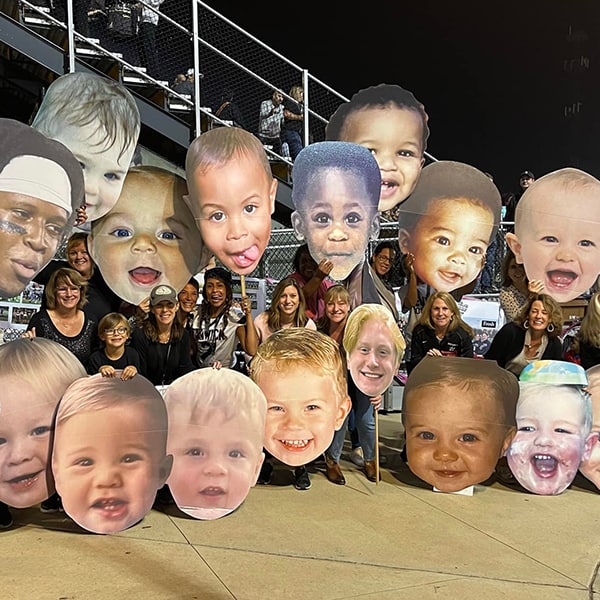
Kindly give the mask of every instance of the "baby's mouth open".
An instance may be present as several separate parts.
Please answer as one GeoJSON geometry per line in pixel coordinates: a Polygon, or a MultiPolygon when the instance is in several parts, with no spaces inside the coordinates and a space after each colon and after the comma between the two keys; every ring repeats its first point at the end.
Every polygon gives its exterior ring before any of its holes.
{"type": "Polygon", "coordinates": [[[294,440],[281,439],[279,441],[284,447],[287,451],[292,452],[301,452],[306,450],[309,446],[311,441],[310,439],[294,440]]]}
{"type": "Polygon", "coordinates": [[[547,454],[534,454],[531,458],[531,463],[537,476],[541,478],[551,478],[555,476],[558,466],[558,460],[552,456],[547,454]]]}
{"type": "Polygon", "coordinates": [[[129,271],[129,275],[137,284],[148,287],[153,287],[157,283],[160,278],[162,274],[161,272],[151,268],[139,267],[129,271]]]}
{"type": "Polygon", "coordinates": [[[98,500],[92,504],[91,508],[97,510],[104,518],[115,519],[121,519],[128,512],[128,503],[122,499],[116,498],[104,498],[98,500]]]}
{"type": "Polygon", "coordinates": [[[383,198],[388,198],[394,195],[397,190],[399,186],[397,182],[387,179],[382,179],[380,196],[383,198]]]}
{"type": "Polygon", "coordinates": [[[7,481],[10,487],[18,491],[27,489],[31,486],[37,481],[39,476],[42,471],[37,472],[29,473],[14,478],[7,481]]]}
{"type": "Polygon", "coordinates": [[[257,245],[254,245],[239,253],[234,253],[230,255],[233,261],[238,268],[244,269],[254,264],[258,260],[260,252],[257,245]]]}
{"type": "Polygon", "coordinates": [[[578,277],[578,276],[575,272],[567,270],[553,270],[548,272],[547,272],[546,276],[552,287],[559,289],[564,289],[569,288],[578,277]]]}

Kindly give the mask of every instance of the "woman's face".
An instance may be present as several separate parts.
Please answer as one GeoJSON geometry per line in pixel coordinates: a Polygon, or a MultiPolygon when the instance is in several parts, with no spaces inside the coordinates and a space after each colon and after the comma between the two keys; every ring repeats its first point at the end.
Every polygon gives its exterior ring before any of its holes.
{"type": "Polygon", "coordinates": [[[395,254],[393,250],[389,248],[384,248],[377,254],[373,258],[373,265],[374,269],[378,276],[382,277],[386,275],[391,269],[395,254]]]}
{"type": "Polygon", "coordinates": [[[550,313],[541,300],[535,300],[532,304],[528,314],[528,320],[530,328],[535,331],[545,331],[550,322],[550,313]]]}
{"type": "Polygon", "coordinates": [[[338,324],[342,322],[347,318],[349,311],[349,305],[346,300],[339,297],[330,299],[332,300],[326,303],[325,309],[325,313],[330,322],[333,323],[338,324]]]}
{"type": "Polygon", "coordinates": [[[58,284],[55,290],[55,303],[56,307],[66,310],[75,308],[76,309],[81,297],[81,289],[73,283],[70,279],[67,279],[63,282],[58,284]]]}
{"type": "Polygon", "coordinates": [[[447,305],[441,298],[437,298],[432,305],[430,313],[430,319],[435,328],[441,330],[447,328],[451,321],[453,316],[452,310],[447,305]]]}
{"type": "Polygon", "coordinates": [[[180,304],[174,304],[166,300],[164,300],[155,306],[151,307],[151,311],[155,316],[157,322],[165,326],[170,326],[173,322],[180,304]]]}
{"type": "Polygon", "coordinates": [[[278,301],[278,307],[281,313],[287,316],[291,316],[295,314],[299,305],[299,296],[298,291],[294,285],[290,285],[285,287],[278,301]]]}
{"type": "Polygon", "coordinates": [[[508,271],[508,275],[513,285],[519,285],[524,281],[525,277],[525,272],[523,264],[517,264],[514,258],[509,263],[508,271]]]}

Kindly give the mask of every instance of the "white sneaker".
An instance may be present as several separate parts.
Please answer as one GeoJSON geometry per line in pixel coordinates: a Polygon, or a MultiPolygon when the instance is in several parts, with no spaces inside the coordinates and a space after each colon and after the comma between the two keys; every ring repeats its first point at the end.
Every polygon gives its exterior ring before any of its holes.
{"type": "Polygon", "coordinates": [[[364,460],[363,452],[361,447],[356,447],[358,448],[353,449],[350,456],[350,460],[357,466],[363,468],[365,463],[364,460]]]}

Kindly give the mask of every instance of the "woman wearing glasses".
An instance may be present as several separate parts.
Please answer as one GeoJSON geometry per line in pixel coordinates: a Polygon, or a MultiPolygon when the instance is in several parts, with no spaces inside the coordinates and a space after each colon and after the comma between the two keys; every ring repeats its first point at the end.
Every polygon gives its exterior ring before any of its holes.
{"type": "Polygon", "coordinates": [[[100,321],[98,328],[99,339],[105,344],[103,348],[94,352],[89,359],[87,366],[87,372],[91,375],[100,373],[105,377],[115,377],[116,371],[122,371],[119,377],[123,380],[129,380],[136,375],[140,369],[140,358],[137,350],[127,344],[131,334],[131,326],[123,314],[113,312],[104,316],[100,321]]]}
{"type": "Polygon", "coordinates": [[[382,304],[386,306],[392,313],[396,322],[398,322],[399,317],[396,304],[396,298],[390,279],[392,272],[392,267],[396,254],[396,250],[394,244],[389,241],[382,241],[376,246],[370,262],[370,268],[373,281],[382,304]]]}

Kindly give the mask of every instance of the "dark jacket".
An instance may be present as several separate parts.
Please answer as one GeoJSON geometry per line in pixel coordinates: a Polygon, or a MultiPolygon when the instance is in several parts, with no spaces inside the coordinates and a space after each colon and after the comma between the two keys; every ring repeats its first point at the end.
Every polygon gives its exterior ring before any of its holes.
{"type": "Polygon", "coordinates": [[[433,329],[421,324],[417,324],[412,331],[410,359],[407,365],[407,370],[409,374],[414,368],[426,355],[429,350],[434,348],[445,354],[462,357],[473,358],[473,351],[472,338],[467,331],[459,327],[453,331],[446,334],[442,340],[438,340],[433,329]]]}
{"type": "MultiPolygon", "coordinates": [[[[519,354],[524,347],[526,330],[521,326],[514,322],[509,322],[502,327],[495,335],[488,351],[484,356],[485,359],[495,360],[501,368],[505,368],[507,363],[519,354]]],[[[558,337],[548,338],[548,343],[545,351],[541,358],[543,360],[562,360],[562,348],[561,343],[558,337]]]]}

